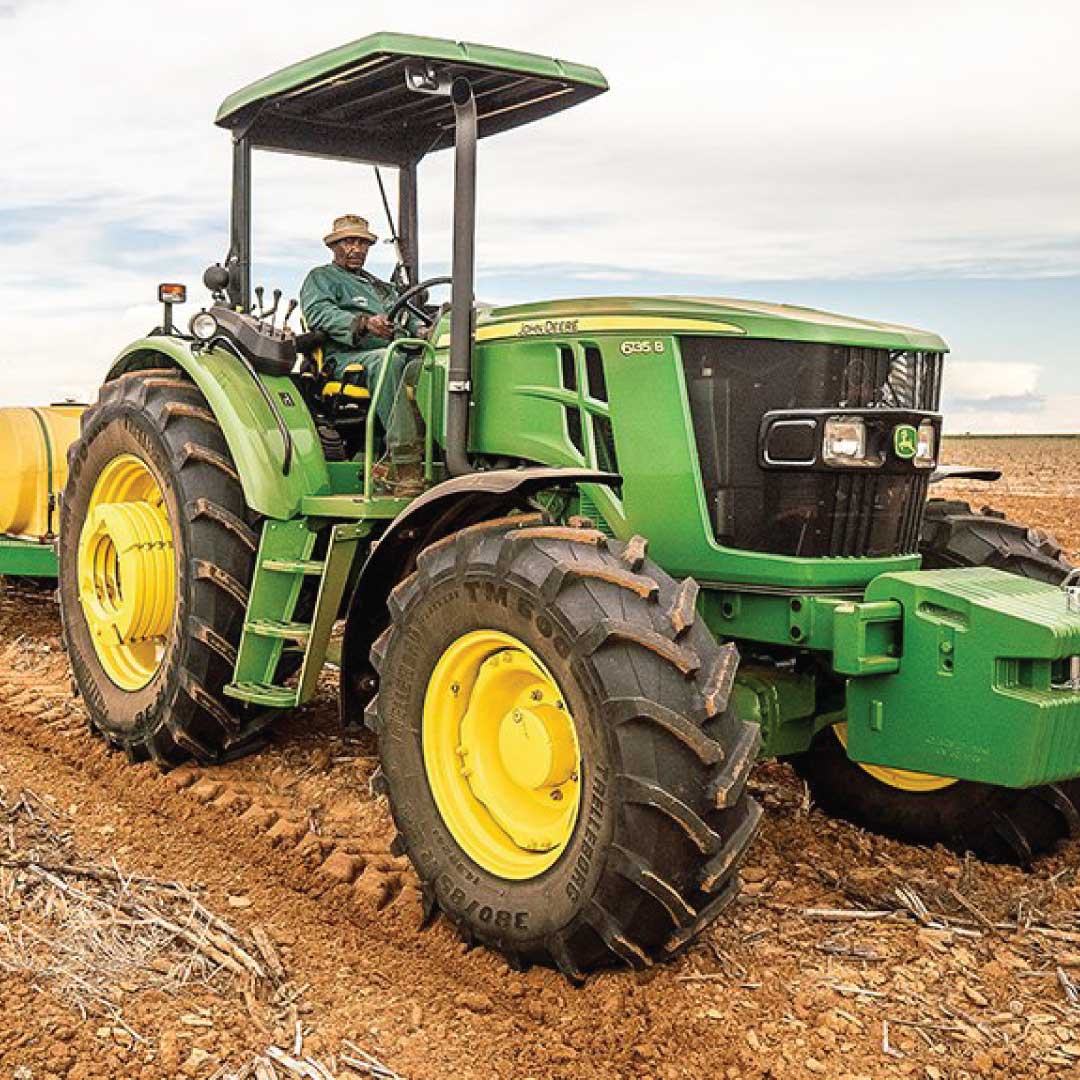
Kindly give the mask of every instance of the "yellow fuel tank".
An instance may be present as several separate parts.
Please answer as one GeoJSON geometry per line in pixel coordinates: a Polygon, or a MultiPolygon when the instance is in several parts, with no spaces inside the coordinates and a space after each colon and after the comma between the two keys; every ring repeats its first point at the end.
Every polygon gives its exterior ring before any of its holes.
{"type": "Polygon", "coordinates": [[[44,407],[18,407],[0,408],[0,534],[41,538],[53,535],[57,529],[58,515],[55,496],[63,490],[67,477],[67,450],[80,432],[80,417],[86,406],[76,405],[59,405],[44,407]]]}

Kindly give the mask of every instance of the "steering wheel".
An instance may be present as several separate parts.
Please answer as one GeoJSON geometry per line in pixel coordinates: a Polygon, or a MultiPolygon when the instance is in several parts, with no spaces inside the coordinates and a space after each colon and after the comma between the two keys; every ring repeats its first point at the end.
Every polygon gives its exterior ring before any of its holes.
{"type": "Polygon", "coordinates": [[[406,310],[421,320],[426,327],[431,328],[449,308],[448,304],[441,305],[438,313],[434,315],[412,301],[416,296],[430,287],[452,283],[452,276],[439,276],[423,280],[403,291],[387,312],[387,318],[405,330],[405,321],[401,314],[406,310]]]}

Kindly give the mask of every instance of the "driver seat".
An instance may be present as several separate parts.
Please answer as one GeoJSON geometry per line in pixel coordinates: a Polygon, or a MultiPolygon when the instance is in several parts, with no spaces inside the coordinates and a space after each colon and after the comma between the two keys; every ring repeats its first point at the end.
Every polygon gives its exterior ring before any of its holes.
{"type": "MultiPolygon", "coordinates": [[[[320,396],[325,400],[329,399],[342,398],[351,401],[370,401],[371,394],[365,383],[365,371],[363,363],[352,363],[347,365],[337,377],[326,380],[323,384],[320,396]]],[[[320,355],[316,362],[321,370],[321,348],[320,355]]]]}
{"type": "Polygon", "coordinates": [[[347,460],[363,442],[363,431],[370,405],[370,392],[365,385],[364,364],[352,363],[338,376],[329,379],[324,372],[325,356],[322,346],[326,337],[321,331],[307,331],[305,322],[305,331],[298,339],[298,352],[303,360],[294,376],[315,417],[316,427],[328,460],[339,461],[347,460]]]}
{"type": "Polygon", "coordinates": [[[326,339],[324,333],[308,331],[306,321],[301,314],[301,322],[304,330],[299,343],[303,359],[299,374],[309,381],[316,397],[332,407],[340,403],[336,399],[356,402],[370,400],[370,391],[366,388],[363,363],[350,363],[338,377],[327,378],[324,373],[325,358],[323,344],[326,339]]]}

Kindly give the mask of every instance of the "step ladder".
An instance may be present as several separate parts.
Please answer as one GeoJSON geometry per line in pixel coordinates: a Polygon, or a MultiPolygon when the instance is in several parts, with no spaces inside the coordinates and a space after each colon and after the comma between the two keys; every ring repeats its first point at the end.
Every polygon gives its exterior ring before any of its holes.
{"type": "Polygon", "coordinates": [[[319,560],[311,558],[319,536],[308,527],[308,519],[300,518],[288,521],[266,520],[263,528],[233,680],[223,691],[230,697],[262,707],[291,708],[311,699],[325,658],[330,636],[354,565],[358,543],[369,534],[371,526],[365,522],[338,524],[330,527],[325,557],[319,560]],[[298,679],[290,686],[275,681],[281,659],[286,650],[302,653],[303,658],[298,679]],[[318,590],[310,623],[297,620],[297,607],[305,581],[318,577],[318,590]]]}

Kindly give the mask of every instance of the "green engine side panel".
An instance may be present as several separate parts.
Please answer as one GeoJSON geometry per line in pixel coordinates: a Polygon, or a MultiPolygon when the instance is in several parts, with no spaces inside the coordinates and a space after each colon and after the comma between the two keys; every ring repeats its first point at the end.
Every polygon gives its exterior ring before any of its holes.
{"type": "Polygon", "coordinates": [[[1080,690],[1062,686],[1068,674],[1068,658],[1080,654],[1080,615],[1067,611],[1065,593],[1058,588],[989,568],[887,574],[873,582],[867,591],[868,601],[898,602],[902,610],[902,654],[897,672],[849,679],[847,692],[848,754],[855,760],[1013,787],[1023,787],[1080,776],[1080,690]]]}
{"type": "Polygon", "coordinates": [[[189,343],[163,336],[139,340],[123,351],[108,374],[109,380],[129,371],[162,366],[162,358],[181,367],[201,389],[219,423],[238,470],[248,507],[271,518],[287,519],[299,514],[304,496],[330,493],[330,480],[322,448],[308,408],[289,377],[260,376],[263,385],[273,397],[291,437],[293,449],[290,472],[284,473],[284,441],[276,420],[249,371],[234,356],[221,349],[192,351],[189,343]]]}
{"type": "MultiPolygon", "coordinates": [[[[876,558],[800,558],[727,548],[715,542],[702,482],[679,350],[678,332],[705,333],[709,323],[641,315],[643,328],[613,329],[632,317],[622,316],[537,321],[535,335],[523,320],[507,338],[489,338],[480,326],[474,356],[474,402],[470,420],[471,450],[496,456],[505,455],[550,465],[587,466],[617,471],[625,479],[620,492],[588,491],[614,534],[624,538],[637,532],[649,538],[651,556],[675,576],[692,575],[701,581],[792,588],[859,589],[881,573],[917,569],[919,556],[876,558]],[[651,333],[643,327],[649,321],[671,328],[651,333]],[[608,438],[616,453],[611,461],[608,438]]],[[[744,333],[731,314],[728,332],[744,333]]]]}
{"type": "MultiPolygon", "coordinates": [[[[948,346],[938,334],[911,327],[859,318],[800,306],[725,298],[693,296],[609,296],[568,298],[501,307],[481,307],[476,316],[476,338],[478,342],[625,331],[634,340],[649,340],[666,333],[713,333],[789,341],[810,341],[880,348],[946,351],[948,346]]],[[[435,340],[440,347],[448,343],[449,333],[447,328],[435,340]]],[[[637,356],[647,355],[636,349],[637,356]]]]}

